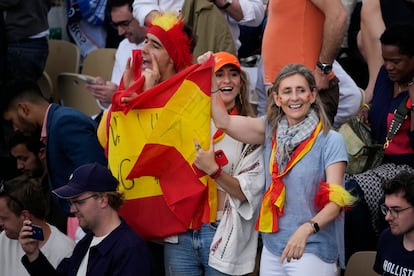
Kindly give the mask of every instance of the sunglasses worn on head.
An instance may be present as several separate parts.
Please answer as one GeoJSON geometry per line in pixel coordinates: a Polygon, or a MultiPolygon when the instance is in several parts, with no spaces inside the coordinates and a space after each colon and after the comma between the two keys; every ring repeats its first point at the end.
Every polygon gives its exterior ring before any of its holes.
{"type": "Polygon", "coordinates": [[[24,209],[24,206],[22,202],[15,197],[10,194],[7,190],[4,179],[0,183],[0,196],[4,195],[5,196],[6,196],[16,203],[16,205],[17,203],[22,210],[24,209]]]}

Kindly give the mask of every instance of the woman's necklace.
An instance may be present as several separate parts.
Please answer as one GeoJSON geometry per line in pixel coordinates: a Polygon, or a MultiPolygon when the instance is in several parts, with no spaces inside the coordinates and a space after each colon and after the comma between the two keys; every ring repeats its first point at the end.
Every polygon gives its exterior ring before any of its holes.
{"type": "Polygon", "coordinates": [[[400,94],[401,92],[406,90],[411,86],[414,84],[414,81],[408,81],[410,82],[402,83],[398,83],[397,81],[398,91],[400,94]]]}

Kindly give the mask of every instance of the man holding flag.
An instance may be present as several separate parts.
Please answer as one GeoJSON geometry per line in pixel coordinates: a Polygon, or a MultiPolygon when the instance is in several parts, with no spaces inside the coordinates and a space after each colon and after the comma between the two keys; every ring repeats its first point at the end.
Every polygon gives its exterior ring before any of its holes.
{"type": "Polygon", "coordinates": [[[198,176],[192,166],[196,153],[193,140],[197,139],[203,148],[208,148],[210,139],[210,97],[211,89],[212,59],[202,65],[192,64],[193,58],[191,53],[195,43],[191,33],[184,25],[183,21],[175,14],[166,13],[154,19],[149,29],[144,47],[133,52],[132,62],[128,64],[118,91],[113,96],[111,110],[103,116],[98,132],[101,143],[105,147],[110,168],[113,174],[120,181],[119,190],[123,192],[126,200],[120,212],[130,226],[145,239],[150,240],[167,237],[185,231],[190,227],[196,228],[201,226],[202,202],[206,197],[207,176],[198,176]]]}

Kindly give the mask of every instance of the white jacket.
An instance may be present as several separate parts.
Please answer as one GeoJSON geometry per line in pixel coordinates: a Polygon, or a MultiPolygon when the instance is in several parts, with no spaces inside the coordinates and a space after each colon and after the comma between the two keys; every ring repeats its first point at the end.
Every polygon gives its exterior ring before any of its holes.
{"type": "Polygon", "coordinates": [[[223,216],[217,229],[210,248],[209,265],[214,268],[224,273],[232,275],[243,275],[254,271],[256,253],[257,255],[258,232],[254,229],[263,193],[264,193],[265,179],[262,146],[258,145],[246,145],[243,150],[240,160],[234,171],[234,176],[239,180],[241,188],[247,199],[246,201],[242,202],[238,199],[232,197],[227,194],[223,216]]]}

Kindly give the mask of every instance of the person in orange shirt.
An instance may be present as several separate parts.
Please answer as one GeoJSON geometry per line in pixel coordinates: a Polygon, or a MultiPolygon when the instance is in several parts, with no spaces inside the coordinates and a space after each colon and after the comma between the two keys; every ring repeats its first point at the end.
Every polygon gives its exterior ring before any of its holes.
{"type": "Polygon", "coordinates": [[[275,77],[284,66],[288,64],[295,63],[303,64],[313,71],[316,82],[316,87],[323,103],[329,119],[333,122],[334,116],[336,115],[339,98],[338,81],[332,70],[332,65],[342,44],[347,26],[347,13],[340,0],[322,1],[324,0],[295,0],[291,1],[275,0],[269,1],[267,22],[264,33],[262,47],[262,54],[264,69],[264,81],[270,86],[275,77]]]}

